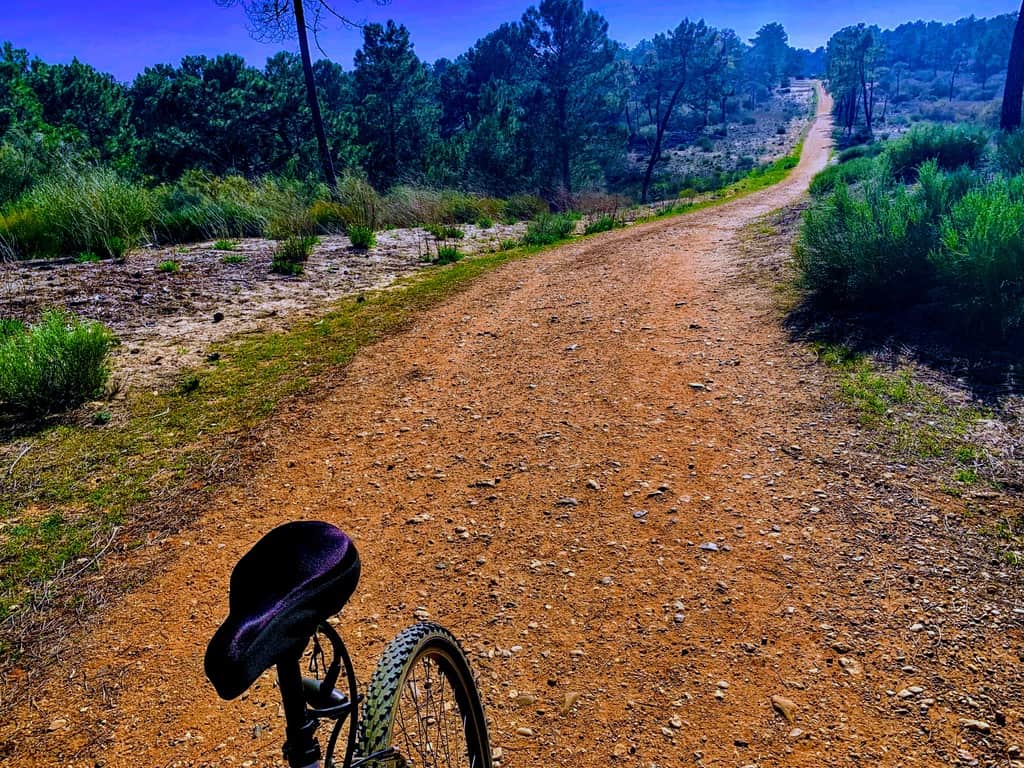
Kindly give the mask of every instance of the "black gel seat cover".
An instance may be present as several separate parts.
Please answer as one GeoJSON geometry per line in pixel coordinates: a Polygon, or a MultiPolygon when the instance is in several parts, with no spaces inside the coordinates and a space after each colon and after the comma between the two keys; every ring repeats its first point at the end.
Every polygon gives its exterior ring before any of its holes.
{"type": "Polygon", "coordinates": [[[354,545],[346,534],[328,522],[300,521],[285,524],[269,532],[244,555],[234,568],[230,580],[229,615],[208,644],[205,659],[205,673],[223,699],[233,699],[242,693],[266,670],[283,658],[298,657],[319,623],[339,612],[357,586],[360,570],[360,561],[354,545]]]}

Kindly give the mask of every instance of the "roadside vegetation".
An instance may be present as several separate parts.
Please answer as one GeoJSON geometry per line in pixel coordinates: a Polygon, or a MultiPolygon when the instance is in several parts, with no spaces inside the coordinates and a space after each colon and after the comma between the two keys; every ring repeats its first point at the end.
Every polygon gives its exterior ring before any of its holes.
{"type": "Polygon", "coordinates": [[[978,345],[1019,349],[1024,341],[1024,175],[1016,160],[1016,148],[1024,139],[1014,134],[995,144],[979,129],[920,125],[898,139],[888,142],[875,157],[858,157],[825,170],[812,184],[813,203],[806,213],[796,244],[797,261],[809,300],[823,312],[875,312],[920,306],[932,322],[941,324],[952,337],[970,338],[978,345]]]}

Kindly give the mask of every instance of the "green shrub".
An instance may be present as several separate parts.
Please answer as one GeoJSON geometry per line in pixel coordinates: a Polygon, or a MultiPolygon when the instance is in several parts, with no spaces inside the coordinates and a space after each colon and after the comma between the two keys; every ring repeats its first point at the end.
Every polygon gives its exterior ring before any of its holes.
{"type": "Polygon", "coordinates": [[[400,227],[411,227],[427,223],[437,223],[441,221],[442,215],[441,194],[435,191],[407,186],[399,186],[391,189],[383,202],[383,217],[388,225],[400,227]]]}
{"type": "Polygon", "coordinates": [[[157,271],[163,273],[176,273],[180,271],[180,263],[174,260],[163,260],[157,266],[157,271]]]}
{"type": "Polygon", "coordinates": [[[341,198],[341,216],[347,228],[355,225],[368,228],[375,232],[380,227],[382,214],[384,210],[384,201],[368,182],[360,178],[352,176],[346,176],[339,185],[339,194],[341,198]]]}
{"type": "Polygon", "coordinates": [[[95,263],[99,262],[101,259],[97,254],[91,251],[86,251],[81,253],[75,258],[75,262],[80,264],[95,263]]]}
{"type": "Polygon", "coordinates": [[[876,175],[882,171],[883,166],[873,159],[866,157],[862,157],[840,164],[834,164],[827,167],[813,178],[810,184],[810,195],[820,198],[830,193],[838,186],[845,186],[859,182],[876,175]]]}
{"type": "Polygon", "coordinates": [[[348,211],[344,206],[336,202],[323,200],[317,200],[310,207],[307,213],[308,218],[320,232],[331,233],[344,232],[346,228],[348,211]]]}
{"type": "Polygon", "coordinates": [[[439,245],[435,263],[439,265],[445,265],[453,263],[461,259],[462,255],[457,246],[439,245]]]}
{"type": "Polygon", "coordinates": [[[40,321],[27,329],[10,333],[0,339],[0,402],[7,408],[37,416],[66,409],[89,399],[101,396],[109,376],[108,356],[114,340],[112,334],[99,323],[83,321],[66,312],[51,310],[44,313],[40,321]]]}
{"type": "Polygon", "coordinates": [[[437,240],[458,239],[463,239],[465,236],[465,232],[457,227],[449,225],[439,224],[426,224],[423,228],[437,240]]]}
{"type": "Polygon", "coordinates": [[[575,228],[575,221],[568,214],[544,214],[529,223],[527,230],[522,240],[523,244],[533,246],[541,246],[558,242],[571,236],[575,228]]]}
{"type": "Polygon", "coordinates": [[[975,169],[982,159],[988,138],[983,129],[972,127],[955,127],[932,124],[917,125],[900,138],[887,143],[884,154],[889,160],[895,176],[903,181],[916,179],[918,167],[927,160],[934,159],[942,170],[955,170],[965,165],[975,169]]]}
{"type": "Polygon", "coordinates": [[[175,184],[161,186],[155,190],[157,213],[154,234],[157,240],[165,242],[192,242],[214,238],[253,237],[264,235],[269,214],[258,187],[247,180],[237,176],[221,178],[197,171],[189,171],[175,184]]]}
{"type": "Polygon", "coordinates": [[[66,167],[59,173],[42,180],[12,205],[0,226],[0,233],[10,249],[22,257],[49,257],[71,252],[91,251],[118,258],[122,257],[138,243],[153,217],[153,201],[150,192],[121,178],[112,171],[103,169],[66,167]]]}
{"type": "Polygon", "coordinates": [[[213,244],[212,249],[220,251],[232,251],[236,249],[237,245],[236,241],[225,239],[218,239],[213,244]]]}
{"type": "Polygon", "coordinates": [[[359,225],[350,225],[346,231],[353,247],[360,250],[366,250],[372,247],[375,243],[375,233],[370,227],[359,225]]]}
{"type": "Polygon", "coordinates": [[[588,224],[585,228],[584,232],[588,235],[594,234],[611,230],[621,226],[620,222],[612,215],[605,214],[599,217],[588,224]]]}
{"type": "Polygon", "coordinates": [[[230,253],[221,258],[222,263],[231,265],[244,263],[247,261],[247,257],[241,254],[235,253],[230,253]]]}
{"type": "Polygon", "coordinates": [[[986,187],[969,191],[953,205],[949,215],[943,220],[938,246],[931,255],[939,280],[957,311],[961,314],[967,326],[980,332],[1000,332],[1007,338],[1015,337],[1019,340],[1024,327],[1024,201],[1014,197],[1008,184],[1000,179],[986,187]]]}
{"type": "Polygon", "coordinates": [[[290,261],[283,257],[276,252],[272,257],[271,264],[271,272],[274,273],[289,276],[296,276],[302,274],[304,268],[302,263],[290,261]]]}
{"type": "Polygon", "coordinates": [[[494,225],[494,221],[489,217],[485,215],[478,218],[476,222],[476,226],[481,229],[491,229],[494,225]]]}
{"type": "Polygon", "coordinates": [[[315,236],[293,236],[283,240],[272,255],[271,272],[288,275],[299,275],[303,270],[303,265],[308,259],[312,252],[313,247],[319,242],[315,236]]]}
{"type": "Polygon", "coordinates": [[[0,343],[9,336],[25,332],[26,329],[25,324],[18,320],[7,318],[0,318],[0,343]]]}
{"type": "Polygon", "coordinates": [[[505,204],[505,218],[511,222],[530,221],[548,212],[548,204],[538,196],[523,194],[510,197],[505,204]]]}
{"type": "Polygon", "coordinates": [[[1000,133],[997,141],[996,158],[999,166],[1003,172],[1010,176],[1014,176],[1024,171],[1024,130],[1018,130],[1011,133],[1000,133]]]}
{"type": "Polygon", "coordinates": [[[711,152],[714,148],[714,143],[710,137],[703,135],[696,140],[696,146],[705,152],[711,152]]]}
{"type": "Polygon", "coordinates": [[[504,251],[512,250],[520,246],[522,244],[519,240],[512,238],[508,238],[500,241],[499,246],[499,250],[504,251]]]}
{"type": "Polygon", "coordinates": [[[441,197],[441,208],[442,221],[455,224],[465,224],[473,222],[485,214],[480,198],[470,194],[450,191],[445,191],[441,197]]]}
{"type": "Polygon", "coordinates": [[[891,187],[880,179],[871,179],[858,189],[839,186],[828,196],[814,204],[807,210],[796,242],[795,253],[803,284],[814,301],[823,306],[855,307],[891,305],[906,300],[923,287],[929,268],[927,256],[933,242],[932,225],[922,198],[900,185],[891,187]]]}
{"type": "Polygon", "coordinates": [[[838,163],[843,164],[863,158],[872,158],[881,153],[884,148],[884,144],[880,142],[873,142],[869,143],[852,145],[838,153],[837,158],[838,163]]]}

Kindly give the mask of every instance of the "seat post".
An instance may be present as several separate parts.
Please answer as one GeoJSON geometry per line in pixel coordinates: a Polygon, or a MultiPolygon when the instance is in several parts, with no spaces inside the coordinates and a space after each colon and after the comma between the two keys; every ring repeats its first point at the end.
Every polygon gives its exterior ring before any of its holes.
{"type": "Polygon", "coordinates": [[[283,749],[284,756],[290,768],[320,768],[321,750],[315,735],[318,722],[307,715],[305,697],[303,691],[299,657],[278,661],[277,666],[279,684],[286,721],[286,739],[283,749]]]}

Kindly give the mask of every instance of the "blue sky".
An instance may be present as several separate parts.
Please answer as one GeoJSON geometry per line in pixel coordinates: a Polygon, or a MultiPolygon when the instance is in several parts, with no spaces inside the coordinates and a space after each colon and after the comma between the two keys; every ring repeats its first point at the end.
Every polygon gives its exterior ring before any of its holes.
{"type": "MultiPolygon", "coordinates": [[[[295,47],[290,41],[278,47],[251,40],[241,8],[223,9],[211,0],[3,0],[0,40],[8,40],[49,62],[67,62],[74,56],[127,81],[147,65],[162,62],[176,62],[184,55],[235,52],[259,66],[280,47],[295,47]]],[[[835,29],[862,21],[888,27],[919,18],[949,21],[968,15],[989,16],[1018,10],[1019,4],[1005,0],[980,0],[970,3],[947,0],[893,2],[889,0],[842,1],[824,0],[726,0],[722,2],[695,2],[674,0],[584,0],[608,19],[612,38],[630,44],[676,25],[685,16],[704,19],[713,26],[733,28],[747,39],[764,23],[777,20],[787,28],[791,44],[811,48],[824,44],[835,29]]],[[[386,7],[377,7],[372,0],[337,0],[335,8],[359,21],[380,21],[391,18],[408,26],[418,54],[426,60],[456,56],[502,22],[518,19],[530,2],[526,0],[394,0],[386,7]]],[[[361,40],[358,31],[332,24],[321,39],[326,54],[348,69],[361,40]]]]}

